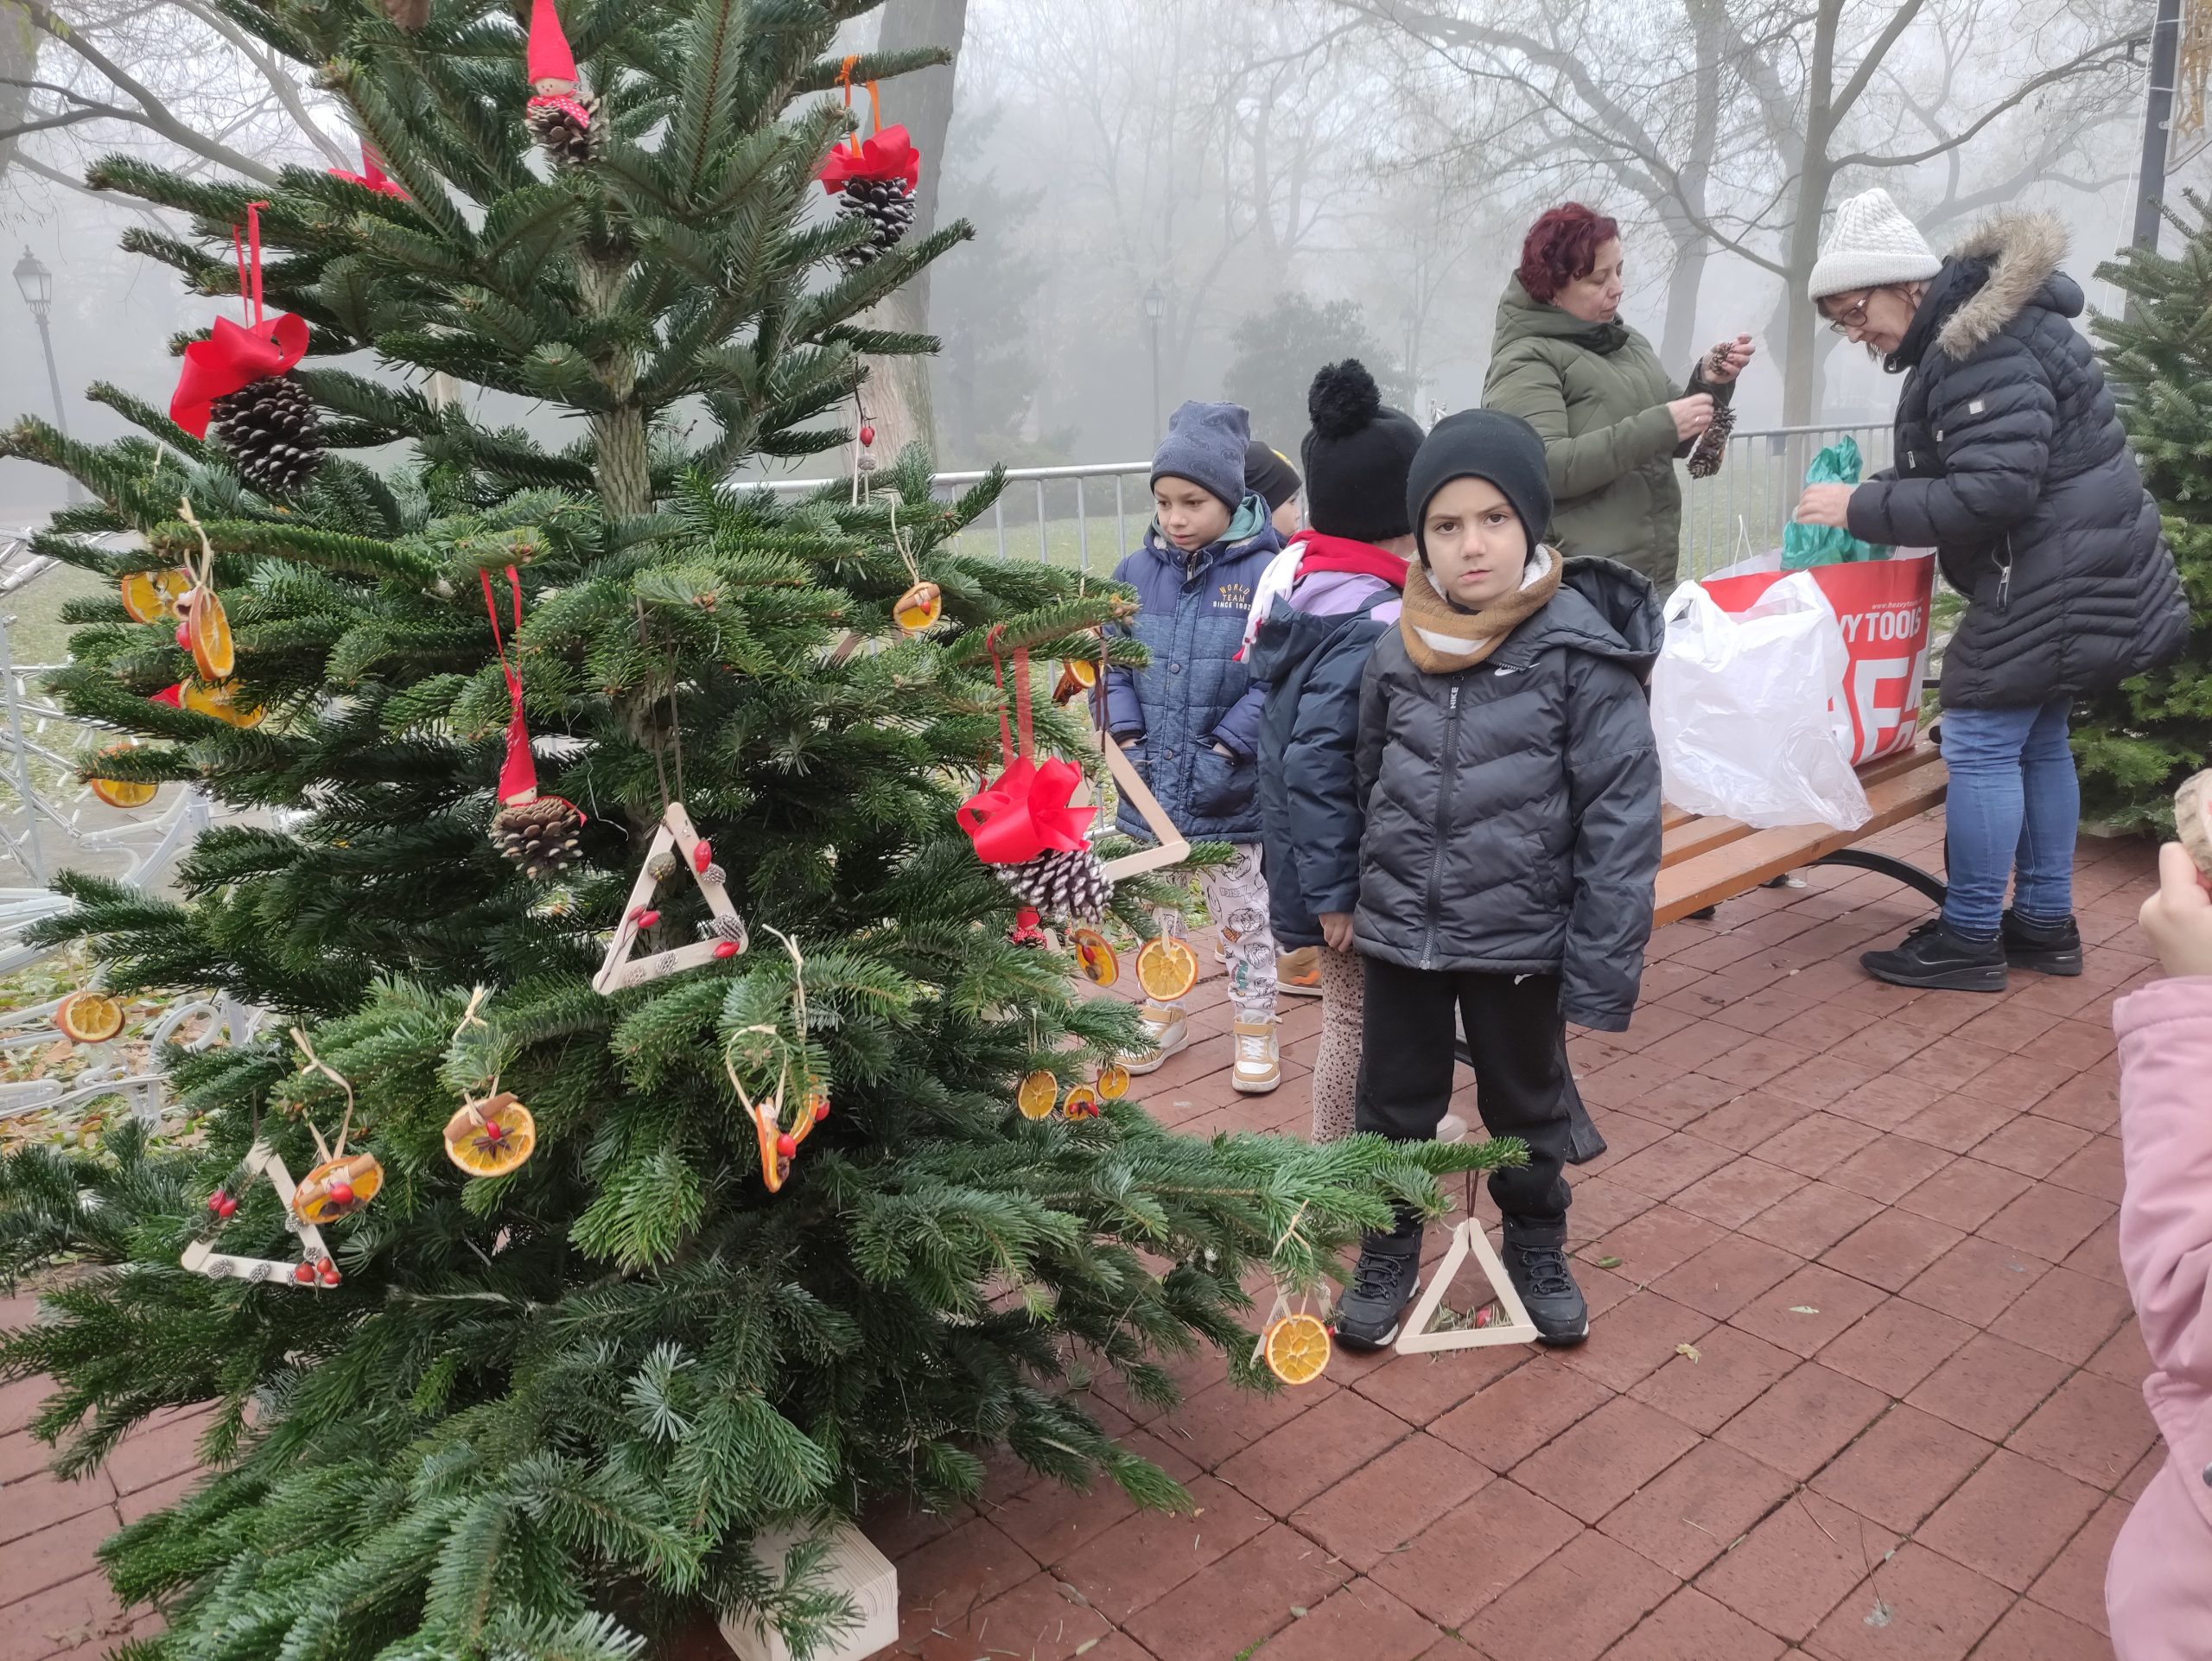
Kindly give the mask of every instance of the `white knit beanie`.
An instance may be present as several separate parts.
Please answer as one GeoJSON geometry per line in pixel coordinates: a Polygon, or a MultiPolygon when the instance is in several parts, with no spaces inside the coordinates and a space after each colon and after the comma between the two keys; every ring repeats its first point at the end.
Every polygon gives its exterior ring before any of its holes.
{"type": "Polygon", "coordinates": [[[1810,275],[1808,296],[1814,301],[1840,293],[1926,280],[1940,272],[1941,262],[1920,232],[1881,188],[1873,188],[1844,200],[1836,210],[1833,228],[1810,275]]]}

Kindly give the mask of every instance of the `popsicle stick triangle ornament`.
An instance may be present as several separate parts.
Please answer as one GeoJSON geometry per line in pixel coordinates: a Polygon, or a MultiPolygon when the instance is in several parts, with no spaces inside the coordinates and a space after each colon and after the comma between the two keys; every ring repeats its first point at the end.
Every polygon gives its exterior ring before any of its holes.
{"type": "Polygon", "coordinates": [[[623,916],[593,985],[601,995],[608,996],[743,952],[749,943],[746,926],[728,895],[724,873],[713,861],[710,845],[697,834],[681,802],[666,805],[662,821],[625,905],[623,916]],[[706,938],[639,958],[633,955],[641,939],[660,919],[652,902],[661,881],[680,869],[689,872],[710,909],[706,938]]]}
{"type": "Polygon", "coordinates": [[[1535,1342],[1540,1337],[1499,1257],[1479,1225],[1471,1219],[1462,1220],[1453,1231],[1451,1246],[1412,1312],[1405,1319],[1395,1347],[1401,1353],[1422,1353],[1535,1342]],[[1471,1254],[1486,1278],[1491,1296],[1505,1318],[1485,1324],[1433,1332],[1428,1329],[1461,1267],[1471,1254]]]}
{"type": "MultiPolygon", "coordinates": [[[[264,1142],[256,1141],[243,1163],[251,1175],[266,1175],[283,1206],[287,1229],[297,1235],[303,1256],[299,1263],[292,1263],[217,1251],[211,1238],[197,1238],[187,1245],[179,1262],[184,1270],[212,1278],[308,1288],[337,1286],[340,1277],[318,1227],[301,1216],[296,1187],[281,1156],[264,1142]]],[[[219,1211],[219,1204],[232,1198],[220,1190],[210,1200],[210,1209],[226,1219],[235,1204],[219,1211]]]]}

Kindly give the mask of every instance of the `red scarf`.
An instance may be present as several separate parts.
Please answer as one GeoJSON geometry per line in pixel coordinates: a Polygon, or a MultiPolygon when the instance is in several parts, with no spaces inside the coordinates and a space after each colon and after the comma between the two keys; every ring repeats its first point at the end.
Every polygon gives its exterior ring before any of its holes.
{"type": "Polygon", "coordinates": [[[1409,561],[1368,543],[1307,530],[1300,535],[1305,550],[1297,571],[1298,579],[1317,572],[1357,573],[1382,580],[1402,593],[1406,584],[1409,561]]]}

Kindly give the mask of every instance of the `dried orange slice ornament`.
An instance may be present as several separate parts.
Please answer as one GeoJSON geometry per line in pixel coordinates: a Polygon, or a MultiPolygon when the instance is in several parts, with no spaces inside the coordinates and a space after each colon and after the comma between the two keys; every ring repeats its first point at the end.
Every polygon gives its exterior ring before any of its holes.
{"type": "Polygon", "coordinates": [[[1071,659],[1064,661],[1061,672],[1052,694],[1055,703],[1065,704],[1096,687],[1098,676],[1097,666],[1087,659],[1071,659]]]}
{"type": "Polygon", "coordinates": [[[2191,775],[2176,792],[2175,805],[2177,838],[2190,856],[2201,875],[2212,883],[2212,769],[2191,775]]]}
{"type": "Polygon", "coordinates": [[[186,684],[181,700],[186,709],[213,717],[244,730],[258,726],[265,717],[263,707],[240,708],[234,686],[228,684],[207,685],[195,681],[186,684]]]}
{"type": "Polygon", "coordinates": [[[1070,1121],[1097,1117],[1103,1110],[1098,1092],[1087,1085],[1071,1087],[1060,1108],[1061,1114],[1070,1121]]]}
{"type": "Polygon", "coordinates": [[[1138,982],[1149,998],[1161,1003],[1175,1003],[1186,996],[1196,983],[1199,970],[1197,956],[1183,940],[1163,935],[1145,942],[1135,960],[1138,982]]]}
{"type": "MultiPolygon", "coordinates": [[[[111,806],[128,810],[144,806],[154,799],[158,791],[158,785],[143,781],[119,780],[95,776],[86,780],[95,799],[111,806]]],[[[100,752],[103,756],[126,754],[134,747],[126,742],[108,746],[100,752]]]]}
{"type": "Polygon", "coordinates": [[[928,581],[918,581],[899,599],[893,608],[893,619],[903,630],[911,634],[926,630],[939,620],[942,611],[942,595],[938,585],[928,581]]]}
{"type": "Polygon", "coordinates": [[[1118,957],[1110,943],[1097,931],[1086,927],[1078,927],[1073,931],[1070,938],[1080,967],[1090,980],[1099,985],[1111,985],[1118,980],[1120,971],[1118,957]]]}
{"type": "Polygon", "coordinates": [[[157,622],[175,614],[177,598],[190,589],[191,575],[181,568],[127,573],[120,581],[120,598],[128,616],[140,623],[157,622]]]}
{"type": "Polygon", "coordinates": [[[383,1174],[380,1163],[371,1153],[358,1153],[334,1158],[316,1166],[298,1186],[294,1195],[294,1210],[304,1222],[319,1225],[347,1217],[365,1208],[382,1187],[383,1174]]]}
{"type": "Polygon", "coordinates": [[[1131,1085],[1132,1077],[1128,1069],[1117,1062],[1110,1062],[1099,1068],[1095,1083],[1096,1091],[1103,1100],[1118,1100],[1126,1096],[1131,1085]]]}
{"type": "Polygon", "coordinates": [[[1262,1334],[1266,1365],[1284,1384],[1294,1386],[1312,1383],[1321,1376],[1332,1355],[1332,1341],[1327,1328],[1319,1318],[1308,1314],[1293,1314],[1273,1321],[1262,1334]]]}
{"type": "Polygon", "coordinates": [[[202,681],[218,683],[229,679],[236,666],[233,639],[223,604],[212,589],[196,589],[190,601],[185,626],[186,643],[202,681]]]}
{"type": "Polygon", "coordinates": [[[444,1147],[452,1163],[470,1175],[489,1177],[505,1174],[522,1166],[531,1156],[535,1148],[535,1118],[512,1092],[501,1091],[482,1101],[465,1104],[443,1129],[444,1147]]]}
{"type": "Polygon", "coordinates": [[[57,1028],[74,1043],[94,1044],[113,1039],[124,1030],[124,1013],[118,1001],[99,991],[86,990],[67,996],[54,1011],[54,1021],[57,1028]]]}
{"type": "Polygon", "coordinates": [[[1058,1084],[1056,1076],[1048,1070],[1039,1069],[1027,1074],[1018,1085],[1016,1099],[1018,1109],[1027,1119],[1041,1120],[1051,1117],[1058,1096],[1058,1084]]]}

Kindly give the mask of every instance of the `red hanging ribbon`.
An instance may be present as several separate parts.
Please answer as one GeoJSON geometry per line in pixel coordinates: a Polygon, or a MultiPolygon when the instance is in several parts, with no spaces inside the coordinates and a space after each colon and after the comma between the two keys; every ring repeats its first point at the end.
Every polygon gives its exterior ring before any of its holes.
{"type": "MultiPolygon", "coordinates": [[[[495,648],[511,697],[511,716],[505,736],[505,751],[498,788],[498,799],[502,805],[514,805],[534,801],[538,794],[537,776],[524,710],[522,679],[506,659],[491,575],[487,570],[479,569],[483,594],[494,638],[495,648]]],[[[522,606],[516,568],[510,564],[504,571],[510,589],[513,616],[512,631],[518,636],[522,618],[522,606]]]]}
{"type": "Polygon", "coordinates": [[[365,140],[362,144],[362,172],[356,174],[336,169],[326,169],[327,174],[343,181],[353,183],[377,194],[385,194],[401,200],[412,200],[408,192],[385,175],[376,152],[365,140]]]}
{"type": "Polygon", "coordinates": [[[1008,724],[1004,699],[1006,669],[998,647],[998,631],[995,627],[988,640],[1001,693],[1002,771],[999,777],[961,805],[955,816],[986,864],[1019,864],[1047,851],[1074,851],[1089,846],[1086,829],[1097,811],[1095,805],[1077,807],[1069,805],[1084,776],[1079,767],[1059,758],[1038,765],[1033,759],[1028,656],[1025,647],[1014,653],[1019,748],[1008,724]]]}
{"type": "Polygon", "coordinates": [[[182,370],[170,404],[171,419],[194,438],[205,438],[213,402],[264,378],[285,372],[304,357],[308,343],[308,326],[291,313],[264,319],[258,208],[268,204],[260,200],[248,205],[247,239],[242,241],[237,226],[232,226],[242,302],[249,321],[245,326],[219,316],[207,340],[194,342],[186,348],[182,370]]]}

